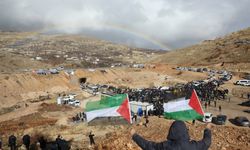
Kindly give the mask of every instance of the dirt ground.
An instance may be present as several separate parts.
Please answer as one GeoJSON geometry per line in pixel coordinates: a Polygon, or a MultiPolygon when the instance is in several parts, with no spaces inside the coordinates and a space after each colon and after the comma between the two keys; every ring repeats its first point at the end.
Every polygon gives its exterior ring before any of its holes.
{"type": "MultiPolygon", "coordinates": [[[[87,82],[93,83],[106,84],[117,86],[125,86],[133,88],[168,85],[172,85],[176,83],[185,83],[192,80],[207,79],[207,73],[183,72],[171,69],[176,66],[168,65],[158,65],[153,68],[147,67],[145,69],[123,68],[106,68],[106,74],[97,69],[95,71],[83,70],[77,70],[74,76],[67,76],[62,72],[58,75],[40,76],[29,73],[24,74],[0,75],[0,89],[1,91],[0,96],[1,110],[7,110],[0,114],[0,137],[2,138],[5,150],[7,147],[7,139],[9,135],[14,134],[19,138],[18,144],[21,144],[21,137],[25,134],[29,134],[34,137],[38,135],[44,135],[49,139],[55,139],[59,133],[67,140],[72,140],[72,149],[139,149],[139,147],[132,141],[128,131],[135,127],[137,132],[147,139],[158,141],[163,141],[165,138],[172,121],[161,118],[154,117],[150,117],[150,123],[148,129],[143,126],[117,125],[113,125],[101,126],[103,125],[90,126],[84,122],[73,123],[71,118],[80,112],[84,111],[85,104],[89,101],[99,100],[99,96],[94,96],[80,90],[78,80],[83,77],[87,78],[87,82]],[[61,106],[56,105],[56,98],[59,93],[76,93],[78,98],[81,102],[81,107],[61,106]],[[87,135],[90,131],[94,131],[97,147],[89,147],[89,140],[87,135]],[[48,97],[44,99],[38,99],[42,97],[48,97]]],[[[218,126],[214,125],[212,129],[213,135],[213,140],[211,149],[215,150],[220,149],[240,149],[245,150],[250,149],[250,133],[248,128],[237,127],[228,120],[225,126],[218,126]]],[[[238,116],[246,116],[250,120],[250,114],[242,111],[250,108],[238,105],[238,104],[246,100],[246,93],[250,91],[250,87],[243,87],[232,85],[236,80],[240,79],[237,75],[232,80],[226,83],[222,88],[228,88],[230,100],[218,101],[216,107],[212,104],[204,111],[213,113],[215,115],[222,113],[227,115],[229,119],[238,116]],[[222,108],[222,112],[217,111],[220,104],[222,108]]],[[[190,134],[192,139],[201,139],[205,124],[198,122],[194,127],[188,123],[187,124],[190,129],[190,134]]]]}
{"type": "MultiPolygon", "coordinates": [[[[141,150],[131,139],[130,131],[133,127],[138,134],[142,136],[146,139],[152,141],[161,142],[166,140],[167,134],[170,126],[172,122],[171,120],[167,120],[163,118],[153,117],[149,117],[149,123],[148,127],[142,126],[138,126],[134,125],[131,127],[120,130],[107,135],[100,144],[96,146],[96,149],[112,149],[141,150]]],[[[212,130],[212,144],[210,149],[215,150],[223,150],[221,149],[230,150],[248,150],[250,147],[250,139],[249,128],[239,128],[228,126],[219,126],[213,125],[212,130]]],[[[188,126],[190,137],[193,140],[198,140],[202,139],[203,135],[203,131],[206,125],[200,122],[195,122],[197,124],[193,125],[187,121],[186,125],[188,126]]]]}

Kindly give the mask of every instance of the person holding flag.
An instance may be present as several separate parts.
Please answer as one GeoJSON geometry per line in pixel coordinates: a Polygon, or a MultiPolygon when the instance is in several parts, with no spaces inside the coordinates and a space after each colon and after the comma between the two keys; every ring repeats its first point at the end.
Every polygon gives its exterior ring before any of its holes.
{"type": "Polygon", "coordinates": [[[144,150],[206,150],[210,147],[211,143],[211,124],[208,124],[205,130],[204,131],[203,139],[199,141],[190,140],[189,133],[188,135],[188,130],[184,122],[179,120],[180,121],[174,121],[169,130],[168,137],[167,135],[167,140],[162,142],[157,143],[155,142],[146,140],[140,136],[141,135],[136,134],[134,129],[131,130],[132,139],[138,146],[144,150]]]}
{"type": "Polygon", "coordinates": [[[204,131],[203,139],[199,141],[190,140],[189,133],[188,135],[188,130],[184,122],[184,121],[198,119],[203,117],[204,113],[200,103],[200,101],[197,95],[195,90],[193,90],[190,100],[181,99],[181,100],[164,104],[164,114],[165,118],[167,118],[177,120],[172,123],[172,124],[169,130],[168,137],[167,135],[167,140],[162,142],[158,143],[151,141],[146,140],[140,136],[141,135],[136,134],[134,129],[131,130],[132,140],[140,147],[144,150],[174,150],[178,149],[183,150],[206,150],[210,147],[211,143],[211,124],[207,124],[207,126],[205,130],[204,131]]]}

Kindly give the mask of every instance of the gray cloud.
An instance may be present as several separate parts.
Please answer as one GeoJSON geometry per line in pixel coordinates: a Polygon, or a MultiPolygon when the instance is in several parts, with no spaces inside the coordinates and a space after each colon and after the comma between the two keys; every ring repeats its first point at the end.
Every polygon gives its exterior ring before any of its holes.
{"type": "Polygon", "coordinates": [[[32,0],[0,0],[0,30],[9,31],[32,31],[37,30],[41,32],[52,32],[54,31],[66,33],[81,34],[97,37],[98,38],[139,47],[152,48],[178,48],[196,43],[206,39],[211,39],[238,30],[245,28],[250,26],[250,21],[249,17],[250,11],[248,7],[250,4],[250,0],[211,0],[209,1],[197,0],[119,0],[32,0]]]}

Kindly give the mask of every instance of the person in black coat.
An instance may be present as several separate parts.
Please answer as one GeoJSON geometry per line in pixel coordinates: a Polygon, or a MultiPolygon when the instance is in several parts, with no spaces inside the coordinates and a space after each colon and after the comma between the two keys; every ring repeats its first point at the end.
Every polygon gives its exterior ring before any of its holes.
{"type": "Polygon", "coordinates": [[[57,135],[59,136],[56,138],[57,149],[60,150],[70,150],[70,142],[67,141],[63,139],[61,135],[57,135]]]}
{"type": "Polygon", "coordinates": [[[2,150],[2,141],[0,137],[0,150],[2,150]]]}
{"type": "Polygon", "coordinates": [[[154,142],[143,139],[140,135],[136,134],[134,130],[132,128],[131,132],[133,141],[136,142],[139,147],[140,147],[144,150],[206,150],[210,147],[211,143],[211,129],[210,131],[211,126],[209,123],[207,127],[204,131],[203,139],[199,141],[190,141],[188,130],[184,122],[182,121],[174,121],[170,128],[167,138],[167,140],[159,143],[154,142]]]}
{"type": "Polygon", "coordinates": [[[12,135],[9,137],[9,141],[8,141],[10,149],[13,150],[17,149],[16,148],[16,142],[17,138],[13,135],[12,135]]]}
{"type": "Polygon", "coordinates": [[[46,145],[47,141],[42,135],[38,140],[38,141],[40,144],[40,148],[41,150],[45,150],[46,149],[46,145]]]}
{"type": "Polygon", "coordinates": [[[92,134],[92,130],[89,135],[90,143],[90,145],[95,145],[95,142],[93,136],[94,138],[94,134],[92,134]]]}
{"type": "Polygon", "coordinates": [[[24,144],[27,150],[29,150],[30,144],[30,136],[27,134],[23,136],[22,141],[23,139],[23,144],[24,144]]]}

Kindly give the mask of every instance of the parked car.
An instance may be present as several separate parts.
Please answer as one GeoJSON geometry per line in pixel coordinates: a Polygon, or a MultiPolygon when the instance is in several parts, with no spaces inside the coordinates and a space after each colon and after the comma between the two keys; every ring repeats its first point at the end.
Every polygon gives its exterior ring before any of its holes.
{"type": "Polygon", "coordinates": [[[249,80],[250,80],[250,74],[247,75],[242,78],[249,80]]]}
{"type": "Polygon", "coordinates": [[[72,99],[74,100],[69,100],[69,104],[75,106],[80,106],[80,101],[78,100],[72,99]]]}
{"type": "Polygon", "coordinates": [[[220,78],[221,80],[228,81],[232,79],[232,75],[226,74],[227,75],[222,75],[220,78]]]}
{"type": "Polygon", "coordinates": [[[227,117],[226,115],[217,115],[217,117],[213,117],[212,119],[212,123],[216,124],[217,125],[225,125],[227,117]]]}
{"type": "Polygon", "coordinates": [[[250,107],[250,100],[243,102],[239,105],[246,106],[250,107]]]}
{"type": "Polygon", "coordinates": [[[244,110],[244,112],[249,113],[250,113],[250,109],[248,110],[244,110]]]}
{"type": "Polygon", "coordinates": [[[59,74],[59,71],[57,69],[53,68],[51,69],[49,69],[50,74],[59,74]]]}
{"type": "Polygon", "coordinates": [[[58,71],[64,70],[64,67],[62,66],[60,66],[56,68],[58,71]]]}
{"type": "Polygon", "coordinates": [[[76,100],[74,105],[76,106],[80,106],[80,101],[78,100],[76,100]]]}
{"type": "Polygon", "coordinates": [[[75,105],[75,100],[74,99],[70,99],[68,104],[73,105],[75,105]]]}
{"type": "Polygon", "coordinates": [[[238,85],[246,86],[250,86],[250,80],[238,80],[238,82],[237,80],[235,84],[238,85]]]}
{"type": "Polygon", "coordinates": [[[38,69],[36,72],[37,74],[42,75],[46,75],[47,73],[47,71],[42,69],[38,69]]]}
{"type": "Polygon", "coordinates": [[[234,121],[236,125],[247,127],[249,127],[250,123],[248,119],[246,117],[240,116],[239,117],[235,117],[234,121]]]}
{"type": "Polygon", "coordinates": [[[212,122],[212,115],[213,117],[212,113],[205,113],[202,121],[207,123],[212,122]]]}
{"type": "Polygon", "coordinates": [[[197,72],[203,72],[203,68],[199,68],[198,67],[197,72]]]}
{"type": "Polygon", "coordinates": [[[207,68],[203,68],[203,72],[207,72],[209,70],[207,68]]]}

